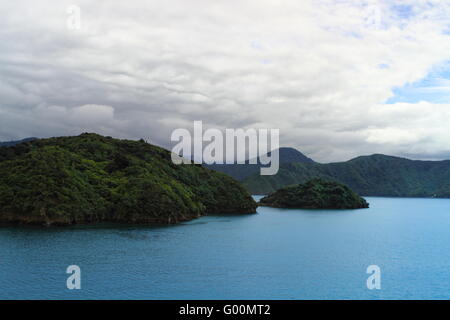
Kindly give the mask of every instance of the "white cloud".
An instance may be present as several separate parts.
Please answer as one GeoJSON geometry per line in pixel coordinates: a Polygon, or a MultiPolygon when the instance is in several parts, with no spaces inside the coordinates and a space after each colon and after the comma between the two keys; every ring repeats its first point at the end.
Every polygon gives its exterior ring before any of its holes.
{"type": "Polygon", "coordinates": [[[442,1],[405,0],[401,1],[265,0],[241,1],[238,6],[232,1],[183,0],[153,1],[78,1],[81,11],[81,30],[66,29],[67,9],[72,1],[17,1],[0,3],[0,139],[6,140],[28,136],[47,136],[77,134],[83,131],[93,131],[118,137],[143,138],[169,147],[171,130],[200,119],[209,127],[248,127],[264,125],[280,129],[282,145],[293,145],[319,161],[345,160],[357,155],[377,152],[435,158],[450,156],[450,138],[448,133],[449,105],[426,103],[384,105],[392,95],[392,89],[424,78],[437,65],[450,60],[450,39],[447,31],[450,14],[450,5],[442,1]],[[408,14],[402,13],[394,4],[408,7],[408,14]]]}

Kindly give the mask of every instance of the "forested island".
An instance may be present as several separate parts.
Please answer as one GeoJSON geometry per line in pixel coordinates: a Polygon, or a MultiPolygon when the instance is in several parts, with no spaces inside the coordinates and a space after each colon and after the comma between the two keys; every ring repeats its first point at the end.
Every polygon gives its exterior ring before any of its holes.
{"type": "Polygon", "coordinates": [[[353,209],[368,208],[369,204],[361,197],[344,185],[339,183],[317,179],[313,179],[305,183],[280,189],[268,195],[260,200],[260,205],[265,206],[284,208],[315,209],[353,209]]]}
{"type": "Polygon", "coordinates": [[[75,137],[63,137],[33,140],[8,147],[0,147],[0,222],[5,222],[48,225],[66,225],[78,223],[109,222],[140,223],[162,223],[169,224],[192,219],[211,213],[255,213],[257,205],[247,191],[236,181],[227,175],[192,164],[176,165],[171,162],[171,152],[143,141],[120,140],[95,134],[86,133],[75,137]]]}

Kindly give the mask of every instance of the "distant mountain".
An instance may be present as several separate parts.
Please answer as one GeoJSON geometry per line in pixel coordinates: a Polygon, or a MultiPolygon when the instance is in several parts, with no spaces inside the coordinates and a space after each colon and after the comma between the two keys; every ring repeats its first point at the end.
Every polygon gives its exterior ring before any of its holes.
{"type": "MultiPolygon", "coordinates": [[[[305,163],[314,163],[314,161],[296,149],[295,148],[285,147],[280,147],[279,150],[280,163],[290,163],[294,162],[305,163]]],[[[271,154],[269,151],[269,155],[271,154]]]]}
{"type": "MultiPolygon", "coordinates": [[[[202,165],[209,169],[225,173],[233,177],[238,180],[243,180],[248,177],[254,174],[259,173],[261,167],[265,167],[260,164],[259,158],[258,156],[257,163],[259,164],[249,164],[249,160],[246,161],[246,164],[224,164],[202,165]]],[[[314,161],[303,154],[299,151],[293,148],[287,147],[279,148],[279,156],[280,164],[287,163],[315,163],[314,161]]],[[[267,153],[270,157],[271,152],[267,153]]]]}
{"type": "Polygon", "coordinates": [[[267,194],[285,186],[303,183],[314,178],[319,178],[344,183],[360,195],[371,196],[416,197],[441,197],[450,198],[450,160],[442,161],[418,161],[378,154],[368,156],[361,156],[346,162],[325,164],[313,163],[286,163],[281,165],[277,174],[272,176],[262,176],[255,174],[246,178],[243,182],[244,186],[253,194],[267,194]]]}
{"type": "Polygon", "coordinates": [[[14,146],[21,143],[32,141],[38,139],[34,137],[31,137],[20,140],[4,142],[0,142],[0,147],[3,147],[14,146]]]}

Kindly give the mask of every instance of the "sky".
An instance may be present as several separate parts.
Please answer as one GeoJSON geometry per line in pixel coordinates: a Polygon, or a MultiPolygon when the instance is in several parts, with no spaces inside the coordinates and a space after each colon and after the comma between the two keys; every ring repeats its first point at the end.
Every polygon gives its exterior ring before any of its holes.
{"type": "Polygon", "coordinates": [[[450,2],[437,0],[392,1],[314,0],[243,0],[238,3],[227,0],[118,1],[114,0],[78,1],[17,0],[0,2],[0,142],[28,137],[47,137],[94,132],[119,138],[143,139],[170,149],[171,132],[177,128],[192,128],[194,120],[202,120],[205,128],[280,128],[280,145],[296,148],[318,162],[345,161],[357,156],[381,153],[418,159],[450,159],[450,2]]]}

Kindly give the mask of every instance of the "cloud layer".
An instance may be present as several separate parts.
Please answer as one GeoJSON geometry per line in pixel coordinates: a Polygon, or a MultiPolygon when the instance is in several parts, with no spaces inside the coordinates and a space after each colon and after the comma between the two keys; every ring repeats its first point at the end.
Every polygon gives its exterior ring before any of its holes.
{"type": "Polygon", "coordinates": [[[395,89],[421,80],[450,61],[450,5],[440,1],[411,1],[253,0],[239,2],[199,0],[139,1],[79,1],[75,3],[81,10],[80,29],[70,29],[74,14],[67,11],[73,1],[18,1],[0,3],[0,141],[36,135],[40,137],[78,134],[87,130],[123,138],[144,138],[169,148],[171,130],[181,127],[191,128],[194,120],[202,120],[206,127],[223,128],[257,127],[280,128],[281,144],[296,147],[318,161],[340,161],[362,154],[383,153],[426,159],[450,158],[450,104],[428,102],[387,104],[395,89]]]}

